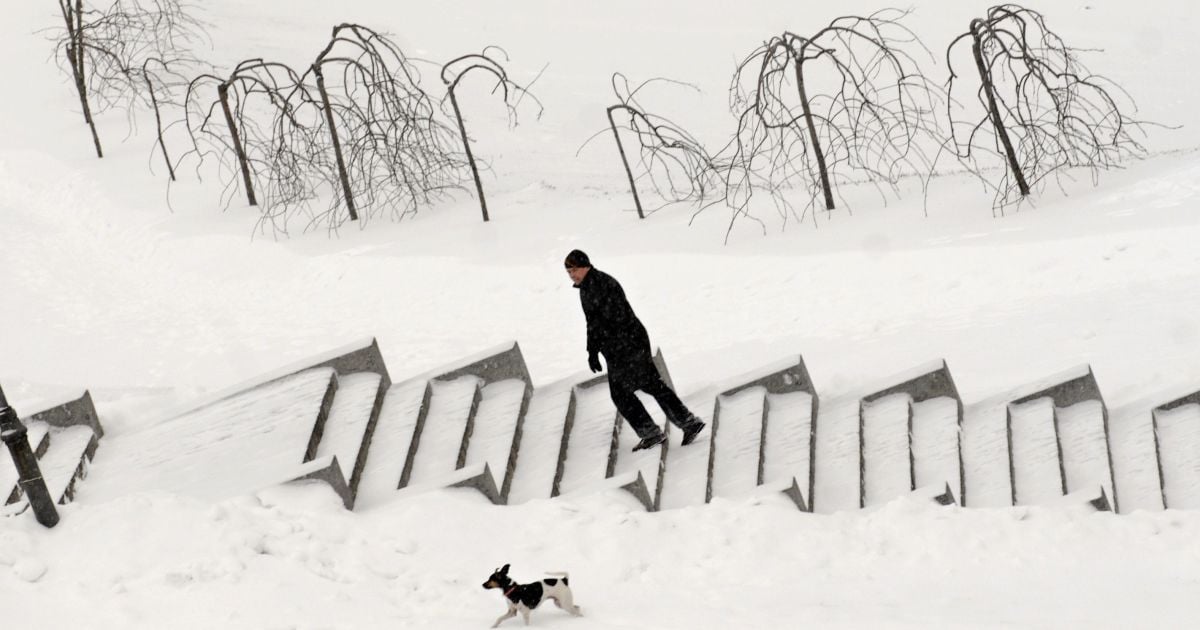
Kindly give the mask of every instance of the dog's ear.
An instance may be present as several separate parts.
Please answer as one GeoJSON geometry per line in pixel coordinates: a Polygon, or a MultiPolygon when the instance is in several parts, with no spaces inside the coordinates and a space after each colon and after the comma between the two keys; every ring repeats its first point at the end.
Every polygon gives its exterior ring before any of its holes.
{"type": "Polygon", "coordinates": [[[508,571],[510,566],[509,564],[505,564],[499,571],[499,573],[503,574],[507,574],[508,571]]]}

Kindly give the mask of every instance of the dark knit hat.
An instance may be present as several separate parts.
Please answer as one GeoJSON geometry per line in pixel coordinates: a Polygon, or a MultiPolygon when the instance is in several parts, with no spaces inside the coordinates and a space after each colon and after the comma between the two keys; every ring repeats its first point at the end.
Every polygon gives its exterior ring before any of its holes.
{"type": "Polygon", "coordinates": [[[568,254],[565,260],[565,268],[583,268],[592,266],[588,255],[581,250],[575,249],[568,254]]]}

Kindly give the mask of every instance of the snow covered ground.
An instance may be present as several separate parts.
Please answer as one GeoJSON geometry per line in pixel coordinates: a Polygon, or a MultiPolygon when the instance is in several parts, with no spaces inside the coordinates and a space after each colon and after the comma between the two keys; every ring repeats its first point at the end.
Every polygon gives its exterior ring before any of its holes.
{"type": "MultiPolygon", "coordinates": [[[[1200,51],[1200,11],[1184,0],[1038,5],[1070,44],[1089,49],[1088,64],[1130,90],[1147,119],[1183,128],[1150,131],[1150,159],[1046,195],[1017,214],[993,220],[988,193],[962,175],[934,179],[926,215],[914,183],[885,207],[871,190],[847,189],[855,211],[823,217],[818,229],[761,213],[767,229],[739,222],[725,245],[728,215],[714,207],[689,226],[689,208],[667,208],[639,222],[607,137],[574,154],[587,137],[603,128],[610,73],[688,80],[704,92],[664,89],[648,101],[716,145],[726,133],[725,90],[734,60],[782,28],[806,32],[838,15],[882,8],[874,3],[705,2],[687,1],[579,3],[465,0],[403,7],[391,2],[212,2],[203,5],[218,65],[259,56],[306,64],[335,22],[356,21],[393,32],[416,55],[440,61],[496,43],[508,49],[515,75],[534,84],[546,115],[506,131],[500,107],[480,93],[468,110],[478,151],[494,164],[485,180],[493,221],[483,224],[470,194],[423,211],[415,219],[290,237],[251,236],[258,216],[236,200],[222,213],[216,183],[186,178],[168,192],[152,165],[148,127],[128,138],[121,115],[100,119],[108,156],[95,160],[69,84],[49,64],[50,45],[38,30],[57,23],[55,3],[15,2],[0,21],[0,61],[7,86],[0,114],[0,381],[16,409],[79,387],[91,388],[112,441],[181,402],[363,336],[375,335],[397,380],[516,338],[539,385],[584,367],[583,320],[560,260],[575,246],[621,280],[683,392],[801,353],[819,392],[832,398],[881,377],[944,357],[968,403],[1085,362],[1091,363],[1110,407],[1200,384],[1200,156],[1199,93],[1186,80],[1200,51]]],[[[717,500],[712,506],[644,515],[614,496],[496,508],[467,493],[430,494],[361,513],[346,513],[323,488],[285,488],[215,505],[160,494],[67,506],[60,526],[47,533],[27,517],[0,520],[0,617],[9,628],[478,628],[504,611],[497,595],[478,588],[491,569],[508,561],[524,580],[544,570],[569,570],[585,619],[539,610],[534,625],[578,628],[883,627],[1190,627],[1199,609],[1200,515],[1185,512],[1096,515],[1046,509],[956,510],[901,502],[868,512],[813,517],[773,503],[717,500]]],[[[989,3],[923,0],[910,23],[935,51],[989,3]]]]}

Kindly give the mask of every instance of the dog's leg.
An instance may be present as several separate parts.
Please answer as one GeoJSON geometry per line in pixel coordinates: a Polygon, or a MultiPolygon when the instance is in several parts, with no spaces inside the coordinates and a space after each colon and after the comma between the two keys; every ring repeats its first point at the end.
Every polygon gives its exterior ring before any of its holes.
{"type": "Polygon", "coordinates": [[[498,627],[500,623],[516,615],[516,608],[510,605],[507,613],[498,618],[495,622],[491,627],[494,628],[498,627]]]}
{"type": "Polygon", "coordinates": [[[582,616],[581,608],[573,603],[573,596],[570,590],[564,589],[554,600],[556,605],[560,608],[565,610],[574,616],[582,616]]]}
{"type": "Polygon", "coordinates": [[[521,607],[520,611],[523,617],[525,625],[528,626],[530,622],[530,609],[525,607],[521,607]]]}

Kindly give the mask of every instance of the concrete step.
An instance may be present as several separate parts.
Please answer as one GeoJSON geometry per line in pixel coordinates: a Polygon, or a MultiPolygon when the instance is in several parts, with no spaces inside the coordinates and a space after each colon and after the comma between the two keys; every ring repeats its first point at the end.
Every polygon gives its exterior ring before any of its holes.
{"type": "MultiPolygon", "coordinates": [[[[482,445],[475,453],[481,462],[496,456],[495,444],[505,442],[503,425],[508,427],[508,454],[506,460],[495,473],[486,466],[474,477],[475,481],[459,483],[476,487],[494,501],[505,502],[501,493],[519,448],[518,438],[531,380],[518,345],[512,341],[469,357],[428,375],[429,383],[416,423],[400,482],[400,487],[418,486],[425,487],[445,479],[455,479],[461,473],[455,472],[468,466],[468,456],[479,410],[484,398],[484,391],[491,385],[509,381],[519,381],[523,400],[509,420],[485,421],[502,427],[490,426],[482,428],[482,445]],[[496,485],[495,493],[488,484],[496,485]]],[[[504,415],[513,383],[492,388],[499,397],[484,410],[489,415],[504,415]]]]}
{"type": "MultiPolygon", "coordinates": [[[[637,496],[638,500],[646,502],[647,509],[652,511],[658,509],[665,472],[665,464],[670,445],[670,438],[674,427],[668,421],[662,408],[651,395],[637,391],[636,396],[655,424],[669,438],[659,446],[634,452],[633,448],[641,439],[624,418],[618,414],[616,424],[616,438],[610,457],[608,476],[615,477],[636,473],[645,489],[646,497],[637,496]]],[[[652,359],[662,380],[673,389],[672,379],[661,351],[657,351],[652,359]]],[[[635,484],[626,489],[638,494],[643,489],[635,484]]]]}
{"type": "Polygon", "coordinates": [[[1053,400],[1042,398],[1025,403],[1009,405],[1009,422],[1011,438],[1014,496],[1016,505],[1040,505],[1048,503],[1064,495],[1064,484],[1061,473],[1060,457],[1055,429],[1053,400]]]}
{"type": "Polygon", "coordinates": [[[1085,400],[1066,407],[1056,408],[1056,423],[1065,487],[1068,494],[1086,490],[1093,493],[1096,487],[1102,488],[1107,500],[1114,504],[1117,495],[1114,491],[1108,428],[1108,416],[1102,400],[1085,400]]]}
{"type": "Polygon", "coordinates": [[[814,463],[814,488],[810,501],[814,512],[829,513],[846,510],[855,510],[861,507],[861,491],[860,411],[861,397],[851,395],[828,400],[822,399],[819,409],[815,439],[816,459],[814,463]]]}
{"type": "Polygon", "coordinates": [[[283,377],[215,401],[174,418],[112,440],[94,461],[85,491],[88,497],[103,501],[136,491],[159,490],[215,500],[245,493],[281,479],[316,456],[319,439],[334,398],[337,382],[333,368],[321,367],[283,377]]]}
{"type": "Polygon", "coordinates": [[[381,378],[377,373],[367,372],[338,376],[338,388],[316,452],[316,458],[327,456],[337,456],[343,477],[347,481],[352,497],[356,491],[370,443],[371,431],[375,428],[382,403],[381,378]]]}
{"type": "Polygon", "coordinates": [[[814,394],[807,391],[794,391],[785,393],[771,393],[766,396],[767,412],[767,424],[763,449],[763,484],[779,483],[791,479],[795,480],[807,507],[812,493],[813,469],[813,437],[817,400],[814,394]]]}
{"type": "MultiPolygon", "coordinates": [[[[1120,509],[1123,514],[1138,510],[1160,511],[1165,509],[1159,465],[1158,448],[1155,439],[1152,404],[1147,400],[1140,400],[1111,411],[1109,420],[1110,442],[1115,487],[1113,493],[1120,496],[1120,509]]],[[[1157,400],[1171,400],[1164,397],[1157,400]]]]}
{"type": "Polygon", "coordinates": [[[99,438],[89,426],[80,425],[62,428],[52,428],[48,437],[50,446],[39,459],[39,466],[51,497],[58,503],[62,504],[70,502],[74,495],[75,482],[87,475],[89,462],[95,453],[99,438]]]}
{"type": "Polygon", "coordinates": [[[868,507],[886,503],[913,490],[910,449],[910,431],[911,419],[910,398],[904,394],[892,394],[867,402],[863,402],[861,407],[863,479],[863,506],[868,507]]]}
{"type": "Polygon", "coordinates": [[[495,481],[495,477],[486,463],[482,462],[468,465],[460,469],[431,478],[411,483],[394,493],[394,499],[401,499],[423,493],[451,488],[472,488],[494,504],[503,504],[503,499],[500,495],[498,486],[495,481]]]}
{"type": "Polygon", "coordinates": [[[763,444],[762,438],[765,416],[765,388],[753,387],[728,395],[718,396],[715,403],[714,422],[710,424],[711,460],[711,487],[709,498],[728,498],[748,495],[760,482],[760,457],[763,444]]]}
{"type": "Polygon", "coordinates": [[[939,359],[886,378],[868,389],[860,404],[860,468],[862,472],[861,506],[881,505],[911,493],[919,487],[961,488],[961,461],[958,431],[961,421],[961,399],[945,361],[939,359]]]}
{"type": "Polygon", "coordinates": [[[428,408],[419,424],[415,447],[410,448],[410,461],[406,464],[405,473],[401,480],[401,487],[412,485],[425,485],[448,476],[463,465],[470,436],[469,429],[480,404],[482,380],[475,376],[462,376],[451,380],[431,382],[428,408]]]}
{"type": "Polygon", "coordinates": [[[1189,402],[1184,404],[1166,405],[1155,409],[1153,415],[1161,466],[1164,502],[1167,509],[1200,509],[1200,403],[1189,402]]]}
{"type": "Polygon", "coordinates": [[[518,454],[507,498],[508,504],[513,504],[551,497],[556,475],[564,461],[565,454],[563,437],[567,427],[566,423],[573,387],[578,378],[573,377],[536,389],[532,393],[521,431],[518,454]]]}
{"type": "Polygon", "coordinates": [[[299,466],[285,476],[265,485],[264,487],[293,483],[319,482],[326,485],[341,498],[343,504],[346,509],[355,509],[355,497],[348,483],[343,475],[343,468],[336,455],[322,455],[299,466]]]}
{"type": "Polygon", "coordinates": [[[783,492],[795,503],[806,506],[812,478],[811,457],[812,418],[816,405],[816,395],[802,358],[796,357],[724,380],[684,399],[690,409],[709,424],[696,442],[684,448],[673,447],[668,453],[662,501],[663,508],[694,504],[701,495],[706,502],[718,497],[783,492]],[[704,479],[701,487],[697,480],[701,475],[704,479]]]}
{"type": "Polygon", "coordinates": [[[481,398],[470,433],[464,465],[487,464],[489,471],[493,474],[501,497],[507,497],[512,481],[512,473],[515,469],[523,435],[523,422],[532,392],[531,386],[525,381],[517,379],[507,379],[487,384],[481,391],[481,398]]]}
{"type": "Polygon", "coordinates": [[[430,390],[424,378],[418,377],[394,384],[386,391],[379,415],[379,419],[372,434],[371,443],[355,497],[355,507],[368,508],[391,500],[401,485],[401,479],[423,403],[427,405],[426,395],[430,390]]]}
{"type": "Polygon", "coordinates": [[[569,499],[589,496],[609,492],[617,492],[630,497],[649,512],[657,509],[651,496],[644,479],[639,471],[629,471],[594,482],[582,484],[561,495],[569,499]]]}
{"type": "Polygon", "coordinates": [[[962,453],[965,489],[959,499],[967,507],[993,508],[1011,506],[1013,502],[1012,477],[1008,431],[1008,393],[967,406],[964,410],[962,433],[962,453]]]}
{"type": "Polygon", "coordinates": [[[611,401],[606,378],[598,383],[575,387],[569,410],[570,430],[566,440],[567,447],[563,460],[562,473],[556,476],[554,496],[571,492],[579,488],[592,486],[611,476],[615,462],[611,459],[617,438],[617,427],[618,415],[611,401]]]}
{"type": "Polygon", "coordinates": [[[911,404],[912,422],[911,444],[913,468],[913,482],[915,488],[934,488],[940,490],[945,486],[949,487],[957,502],[962,490],[962,466],[960,432],[962,408],[961,401],[944,395],[911,404]]]}
{"type": "Polygon", "coordinates": [[[1113,479],[1108,443],[1107,410],[1090,367],[1085,365],[1060,374],[1039,385],[1035,385],[1032,392],[1021,392],[1008,406],[1008,428],[1012,461],[1014,503],[1020,505],[1047,505],[1056,502],[1059,497],[1081,490],[1091,491],[1097,486],[1104,488],[1107,499],[1115,509],[1118,504],[1117,496],[1112,493],[1113,479]]]}
{"type": "Polygon", "coordinates": [[[658,428],[668,436],[668,441],[659,446],[634,452],[633,448],[640,440],[636,433],[624,418],[618,415],[617,426],[617,442],[611,457],[615,460],[610,476],[615,477],[635,472],[641,478],[649,498],[649,510],[656,510],[660,499],[660,489],[665,467],[665,457],[670,448],[670,439],[674,433],[677,444],[680,432],[667,421],[664,413],[652,397],[640,392],[636,394],[658,428]]]}
{"type": "Polygon", "coordinates": [[[685,447],[680,444],[680,432],[673,428],[669,435],[669,446],[666,453],[665,470],[659,504],[660,509],[672,509],[702,504],[708,499],[713,428],[714,393],[710,388],[682,398],[685,405],[708,425],[692,444],[685,447]]]}

